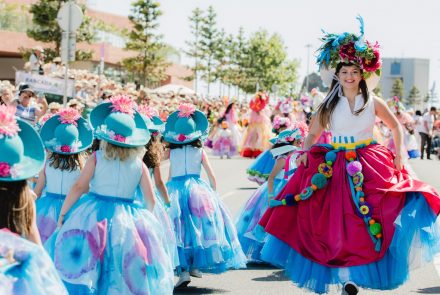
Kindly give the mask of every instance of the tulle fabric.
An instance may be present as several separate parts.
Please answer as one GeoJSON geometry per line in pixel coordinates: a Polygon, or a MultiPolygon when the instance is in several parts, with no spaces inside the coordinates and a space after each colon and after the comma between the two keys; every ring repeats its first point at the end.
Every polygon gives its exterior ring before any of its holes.
{"type": "Polygon", "coordinates": [[[230,157],[236,154],[238,148],[236,144],[234,143],[232,138],[222,137],[220,137],[214,142],[213,147],[213,151],[214,155],[219,156],[226,156],[230,157]]]}
{"type": "Polygon", "coordinates": [[[101,196],[90,193],[83,196],[69,212],[62,227],[53,234],[45,244],[45,248],[53,259],[58,272],[68,288],[70,294],[172,294],[174,277],[171,259],[165,250],[166,241],[161,226],[151,212],[126,199],[101,196]]]}
{"type": "Polygon", "coordinates": [[[237,233],[234,225],[231,220],[229,213],[210,186],[196,175],[188,175],[173,178],[166,184],[172,201],[171,214],[173,220],[179,256],[180,266],[179,271],[198,269],[203,272],[220,273],[232,268],[238,269],[246,267],[246,259],[237,237],[237,233]]]}
{"type": "Polygon", "coordinates": [[[253,162],[251,166],[247,169],[248,179],[252,181],[256,182],[260,185],[267,181],[268,177],[272,170],[275,164],[275,160],[272,155],[269,148],[267,149],[256,158],[253,162]]]}
{"type": "Polygon", "coordinates": [[[0,294],[17,295],[45,295],[49,294],[58,295],[67,295],[67,291],[58,274],[50,258],[44,250],[39,246],[12,233],[4,229],[0,231],[0,257],[7,257],[11,252],[16,263],[5,264],[3,260],[0,269],[0,294]]]}
{"type": "Polygon", "coordinates": [[[65,200],[65,195],[61,195],[49,193],[46,193],[45,195],[39,198],[36,202],[36,207],[37,225],[43,245],[46,241],[53,233],[56,229],[58,220],[64,200],[65,200]]]}
{"type": "Polygon", "coordinates": [[[342,284],[347,281],[352,281],[361,287],[384,290],[393,289],[403,284],[408,279],[410,270],[431,261],[436,253],[440,252],[440,223],[436,216],[421,193],[407,193],[405,206],[394,223],[395,231],[391,244],[383,258],[375,262],[363,265],[342,268],[325,266],[304,257],[287,244],[273,236],[269,235],[268,239],[262,250],[261,256],[264,261],[285,269],[286,275],[296,284],[317,293],[326,293],[331,284],[342,284]]]}

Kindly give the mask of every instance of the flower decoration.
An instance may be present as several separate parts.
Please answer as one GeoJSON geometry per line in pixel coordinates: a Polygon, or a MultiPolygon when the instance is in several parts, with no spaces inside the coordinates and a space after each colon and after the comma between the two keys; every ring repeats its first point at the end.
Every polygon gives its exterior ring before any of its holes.
{"type": "Polygon", "coordinates": [[[280,129],[281,127],[285,127],[288,128],[291,124],[291,122],[289,118],[285,117],[275,116],[273,122],[273,129],[274,131],[280,129]]]}
{"type": "Polygon", "coordinates": [[[282,102],[279,107],[279,110],[284,114],[288,114],[292,112],[293,110],[293,104],[291,99],[289,98],[288,98],[282,102]]]}
{"type": "Polygon", "coordinates": [[[20,130],[20,129],[16,120],[15,117],[16,108],[12,106],[8,106],[2,105],[0,107],[0,136],[12,136],[17,135],[20,130]]]}
{"type": "Polygon", "coordinates": [[[14,178],[18,177],[19,173],[19,169],[20,170],[18,165],[11,165],[5,162],[0,162],[0,177],[4,178],[6,177],[10,177],[14,178]]]}
{"type": "Polygon", "coordinates": [[[140,105],[138,108],[138,112],[142,114],[148,118],[151,119],[155,116],[159,116],[159,115],[158,111],[154,108],[147,105],[140,105]]]}
{"type": "Polygon", "coordinates": [[[307,136],[308,135],[309,129],[307,125],[304,121],[296,121],[291,125],[292,129],[298,129],[301,133],[301,141],[303,141],[307,136]]]}
{"type": "Polygon", "coordinates": [[[44,115],[40,118],[39,123],[40,127],[44,127],[42,126],[51,118],[56,114],[48,113],[44,115]]]}
{"type": "Polygon", "coordinates": [[[362,17],[358,15],[357,19],[360,24],[360,35],[345,32],[341,34],[333,34],[323,31],[325,35],[321,40],[325,43],[318,49],[319,54],[317,62],[320,67],[336,68],[337,64],[341,62],[348,62],[358,65],[363,72],[364,79],[369,78],[374,73],[380,77],[382,63],[379,49],[380,47],[377,42],[373,44],[368,41],[364,41],[364,23],[362,17]]]}
{"type": "Polygon", "coordinates": [[[77,110],[73,108],[67,108],[60,110],[58,113],[59,117],[59,121],[63,124],[72,124],[76,126],[77,126],[77,122],[75,122],[81,118],[81,116],[77,110]]]}
{"type": "Polygon", "coordinates": [[[110,101],[112,104],[112,111],[115,112],[119,112],[127,114],[131,116],[133,116],[135,112],[135,104],[133,100],[129,97],[125,95],[117,95],[119,96],[112,97],[111,96],[110,101]]]}
{"type": "Polygon", "coordinates": [[[258,112],[259,112],[265,108],[269,101],[269,97],[266,93],[262,92],[260,92],[255,95],[255,97],[251,100],[250,105],[250,107],[253,111],[258,112]]]}
{"type": "Polygon", "coordinates": [[[181,118],[188,118],[192,115],[193,115],[196,109],[194,105],[187,103],[183,103],[185,104],[180,105],[178,109],[178,117],[181,118]]]}

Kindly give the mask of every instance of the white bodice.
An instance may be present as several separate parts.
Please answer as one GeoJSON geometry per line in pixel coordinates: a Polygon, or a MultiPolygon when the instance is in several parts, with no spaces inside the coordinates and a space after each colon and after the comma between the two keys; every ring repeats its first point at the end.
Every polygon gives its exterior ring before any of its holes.
{"type": "MultiPolygon", "coordinates": [[[[373,130],[375,122],[375,114],[374,99],[372,95],[370,95],[366,108],[361,114],[355,115],[351,112],[347,97],[341,96],[333,113],[331,119],[330,131],[332,135],[332,141],[335,143],[351,143],[373,138],[373,130]]],[[[359,110],[363,105],[363,96],[358,94],[355,98],[355,105],[354,110],[359,110]]]]}
{"type": "Polygon", "coordinates": [[[46,191],[50,193],[56,194],[67,195],[69,191],[75,182],[78,178],[80,174],[80,169],[78,168],[72,171],[56,169],[52,167],[47,163],[45,168],[46,184],[46,191]]]}
{"type": "Polygon", "coordinates": [[[186,145],[181,148],[172,149],[170,152],[171,172],[171,177],[177,177],[191,174],[194,175],[200,175],[201,170],[202,158],[202,149],[186,145]]]}
{"type": "MultiPolygon", "coordinates": [[[[289,157],[289,162],[286,162],[286,165],[288,165],[287,170],[288,177],[289,179],[292,175],[291,171],[297,168],[296,162],[297,154],[291,154],[290,159],[289,157]]],[[[275,177],[277,179],[281,180],[285,178],[286,172],[286,167],[282,169],[281,169],[275,177]]],[[[277,157],[277,159],[281,157],[285,158],[287,161],[288,155],[283,155],[279,157],[277,157]]]]}

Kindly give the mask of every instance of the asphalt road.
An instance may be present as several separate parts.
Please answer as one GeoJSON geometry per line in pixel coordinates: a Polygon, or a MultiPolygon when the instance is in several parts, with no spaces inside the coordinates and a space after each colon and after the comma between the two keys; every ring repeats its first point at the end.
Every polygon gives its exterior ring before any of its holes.
{"type": "MultiPolygon", "coordinates": [[[[298,288],[289,280],[284,277],[281,270],[265,265],[250,264],[247,269],[230,271],[220,275],[204,275],[202,279],[193,278],[187,289],[175,291],[175,294],[276,294],[314,294],[298,288]]],[[[235,220],[245,202],[258,186],[246,178],[246,168],[251,164],[251,160],[240,158],[227,159],[221,160],[215,157],[209,157],[217,178],[218,191],[223,201],[227,206],[235,220]]],[[[440,277],[435,267],[440,270],[440,263],[427,265],[412,272],[409,281],[400,288],[389,291],[381,291],[361,290],[361,294],[440,294],[440,277]]],[[[440,161],[434,160],[429,161],[411,160],[410,164],[419,178],[433,185],[440,191],[440,161]]],[[[335,288],[328,294],[340,294],[341,291],[335,288]]]]}

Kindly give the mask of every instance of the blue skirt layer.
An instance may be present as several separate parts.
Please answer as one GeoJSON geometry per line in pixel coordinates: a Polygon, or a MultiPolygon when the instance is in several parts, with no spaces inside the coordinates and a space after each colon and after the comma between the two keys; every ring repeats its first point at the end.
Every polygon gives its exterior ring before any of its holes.
{"type": "MultiPolygon", "coordinates": [[[[268,194],[267,181],[260,186],[248,200],[241,211],[237,220],[236,225],[239,240],[243,250],[248,260],[254,262],[262,262],[260,255],[261,249],[263,248],[266,238],[266,234],[263,229],[258,223],[268,207],[268,194]]],[[[276,195],[284,186],[287,182],[280,179],[274,179],[274,195],[276,195]]]]}
{"type": "Polygon", "coordinates": [[[162,227],[152,213],[135,203],[130,199],[103,196],[92,193],[88,193],[77,202],[67,214],[64,224],[45,242],[45,247],[52,258],[59,273],[66,285],[70,294],[171,294],[173,290],[174,276],[171,260],[166,251],[166,240],[162,227]]]}
{"type": "Polygon", "coordinates": [[[326,293],[330,284],[342,284],[347,281],[352,281],[361,287],[382,290],[394,289],[403,284],[409,278],[409,270],[419,266],[423,263],[432,261],[434,255],[440,251],[440,223],[421,193],[407,193],[406,203],[401,213],[395,222],[396,230],[391,244],[384,257],[379,261],[365,265],[341,268],[331,268],[312,261],[304,257],[284,242],[270,235],[261,253],[262,259],[271,264],[283,268],[290,279],[300,287],[306,288],[317,293],[326,293]]]}
{"type": "Polygon", "coordinates": [[[65,195],[56,194],[50,193],[46,193],[45,196],[40,197],[36,202],[36,209],[37,225],[43,245],[47,239],[51,236],[56,229],[58,220],[64,200],[65,200],[65,195]]]}
{"type": "Polygon", "coordinates": [[[247,170],[247,172],[249,180],[254,181],[260,184],[264,183],[267,179],[273,168],[275,164],[275,161],[270,151],[270,149],[267,149],[256,158],[252,164],[247,170]]]}
{"type": "Polygon", "coordinates": [[[170,215],[173,221],[179,256],[180,266],[179,271],[187,271],[193,269],[198,269],[203,272],[220,273],[232,268],[246,268],[246,259],[237,237],[237,233],[234,225],[231,220],[229,213],[210,186],[196,175],[185,176],[172,178],[167,184],[168,189],[172,203],[170,210],[170,215]]]}

